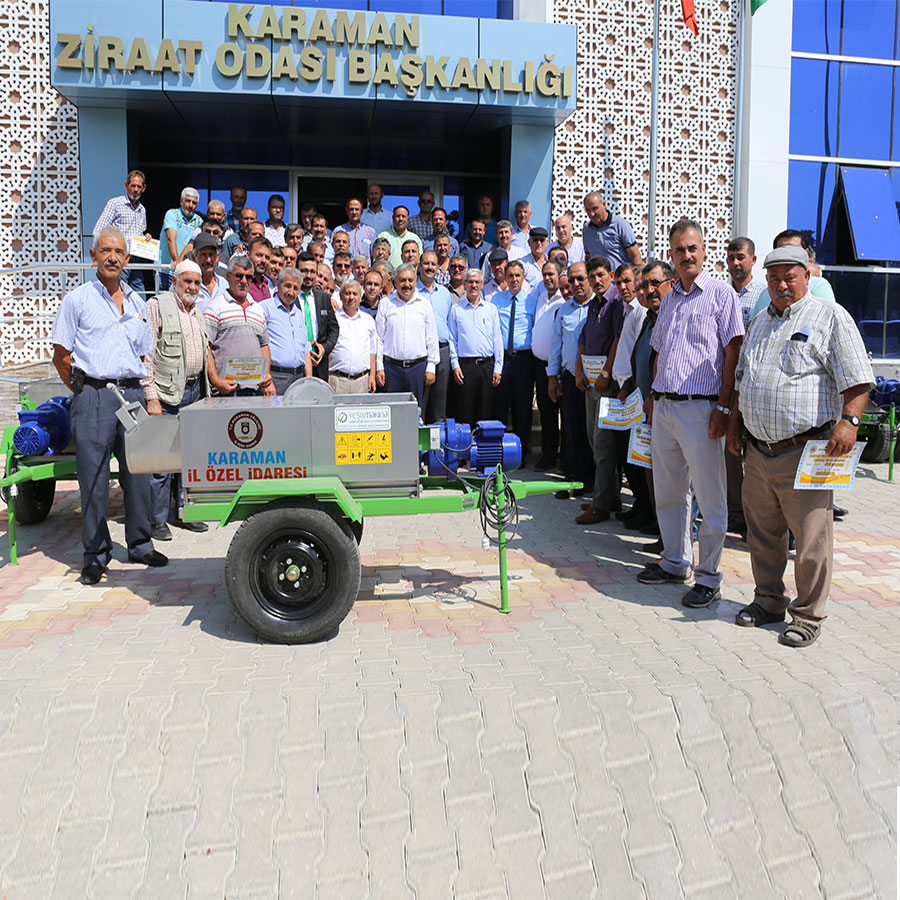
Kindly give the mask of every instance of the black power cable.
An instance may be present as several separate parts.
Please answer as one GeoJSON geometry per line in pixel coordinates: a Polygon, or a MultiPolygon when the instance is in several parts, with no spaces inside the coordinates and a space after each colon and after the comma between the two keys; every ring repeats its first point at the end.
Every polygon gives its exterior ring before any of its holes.
{"type": "Polygon", "coordinates": [[[481,496],[479,506],[481,527],[485,536],[489,542],[495,546],[499,544],[498,538],[492,537],[489,532],[499,533],[501,527],[507,531],[506,542],[510,541],[516,536],[519,519],[517,501],[507,476],[503,473],[500,489],[505,499],[504,510],[500,511],[495,498],[495,492],[497,484],[497,475],[495,470],[485,476],[481,489],[481,496]]]}

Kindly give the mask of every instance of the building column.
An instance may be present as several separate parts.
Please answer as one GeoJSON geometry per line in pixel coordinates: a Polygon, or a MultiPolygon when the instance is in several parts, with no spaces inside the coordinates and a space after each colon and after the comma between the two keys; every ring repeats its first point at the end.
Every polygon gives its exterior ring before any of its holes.
{"type": "Polygon", "coordinates": [[[737,232],[751,238],[758,247],[758,275],[762,274],[761,263],[775,235],[791,224],[787,222],[788,204],[792,3],[765,3],[753,16],[748,30],[751,34],[750,47],[745,49],[746,79],[743,112],[743,129],[745,152],[737,179],[736,201],[738,205],[737,232]]]}
{"type": "Polygon", "coordinates": [[[89,262],[93,227],[108,200],[118,194],[124,194],[124,184],[128,171],[126,110],[122,108],[107,108],[79,106],[79,160],[81,183],[81,229],[84,259],[89,262]]]}
{"type": "Polygon", "coordinates": [[[512,124],[509,134],[509,161],[505,197],[508,202],[508,218],[514,222],[514,204],[524,198],[530,201],[532,212],[531,225],[550,228],[552,193],[554,137],[555,130],[553,125],[534,125],[512,124]]]}

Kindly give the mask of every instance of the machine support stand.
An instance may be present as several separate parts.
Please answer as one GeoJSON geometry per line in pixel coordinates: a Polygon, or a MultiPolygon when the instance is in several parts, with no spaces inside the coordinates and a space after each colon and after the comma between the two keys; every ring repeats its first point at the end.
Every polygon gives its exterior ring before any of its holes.
{"type": "Polygon", "coordinates": [[[17,550],[16,521],[15,513],[16,497],[18,493],[18,485],[13,483],[10,487],[8,510],[8,530],[9,552],[9,565],[18,565],[17,550]]]}
{"type": "Polygon", "coordinates": [[[504,522],[504,514],[506,502],[503,480],[502,465],[498,464],[496,468],[496,475],[494,483],[494,503],[497,509],[499,524],[498,533],[499,574],[501,597],[500,613],[509,614],[507,562],[507,555],[506,532],[504,522]]]}
{"type": "Polygon", "coordinates": [[[894,403],[891,403],[889,415],[889,471],[888,480],[893,482],[894,478],[894,462],[896,438],[896,407],[894,403]]]}

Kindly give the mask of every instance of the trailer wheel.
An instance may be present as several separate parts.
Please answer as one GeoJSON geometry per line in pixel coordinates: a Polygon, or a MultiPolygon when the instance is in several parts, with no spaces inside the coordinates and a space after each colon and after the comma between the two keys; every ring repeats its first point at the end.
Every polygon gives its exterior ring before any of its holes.
{"type": "Polygon", "coordinates": [[[322,639],[334,632],[348,614],[358,594],[361,574],[358,546],[350,528],[321,508],[299,505],[277,505],[268,507],[247,519],[234,536],[226,557],[225,572],[228,594],[241,617],[264,638],[279,643],[306,643],[322,639]]]}
{"type": "Polygon", "coordinates": [[[40,480],[20,482],[18,486],[18,492],[15,498],[15,514],[16,520],[19,524],[28,525],[37,524],[43,521],[48,516],[54,500],[56,482],[53,478],[40,480]]]}
{"type": "Polygon", "coordinates": [[[890,439],[890,425],[887,423],[881,423],[873,427],[861,455],[862,460],[868,462],[883,462],[887,460],[889,455],[890,439]]]}

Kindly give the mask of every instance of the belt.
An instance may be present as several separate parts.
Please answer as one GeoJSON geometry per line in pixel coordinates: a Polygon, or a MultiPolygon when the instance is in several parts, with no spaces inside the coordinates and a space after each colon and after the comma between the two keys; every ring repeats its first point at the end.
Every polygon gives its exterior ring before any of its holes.
{"type": "Polygon", "coordinates": [[[84,375],[84,383],[99,388],[106,388],[108,383],[114,384],[119,388],[140,388],[140,379],[131,377],[123,378],[96,378],[84,375]]]}
{"type": "Polygon", "coordinates": [[[201,380],[203,374],[197,374],[186,379],[185,384],[186,387],[192,386],[196,384],[201,380]]]}
{"type": "Polygon", "coordinates": [[[504,358],[513,358],[519,355],[526,354],[530,354],[533,352],[528,348],[522,348],[524,349],[512,350],[504,350],[504,358]]]}
{"type": "Polygon", "coordinates": [[[439,342],[439,348],[444,348],[449,346],[449,342],[447,341],[442,341],[444,342],[439,342]]]}
{"type": "Polygon", "coordinates": [[[785,451],[814,439],[821,437],[830,432],[834,426],[832,420],[786,439],[776,442],[767,442],[757,439],[748,430],[747,435],[749,441],[763,454],[770,457],[774,457],[785,451]]]}
{"type": "Polygon", "coordinates": [[[494,360],[493,355],[488,357],[459,357],[457,361],[461,362],[470,363],[476,365],[483,365],[487,363],[493,364],[494,360]]]}
{"type": "Polygon", "coordinates": [[[718,395],[682,394],[670,392],[666,392],[650,391],[654,399],[665,399],[673,401],[686,401],[693,400],[718,401],[718,395]]]}
{"type": "Polygon", "coordinates": [[[400,360],[385,356],[384,361],[403,368],[409,368],[427,362],[427,356],[420,357],[412,360],[400,360]]]}
{"type": "Polygon", "coordinates": [[[333,370],[329,372],[329,375],[349,379],[356,379],[364,376],[368,376],[369,373],[368,370],[361,372],[357,374],[352,374],[337,370],[333,370]]]}
{"type": "Polygon", "coordinates": [[[270,371],[282,374],[296,375],[305,373],[305,366],[291,367],[283,367],[272,364],[270,367],[270,371]]]}

